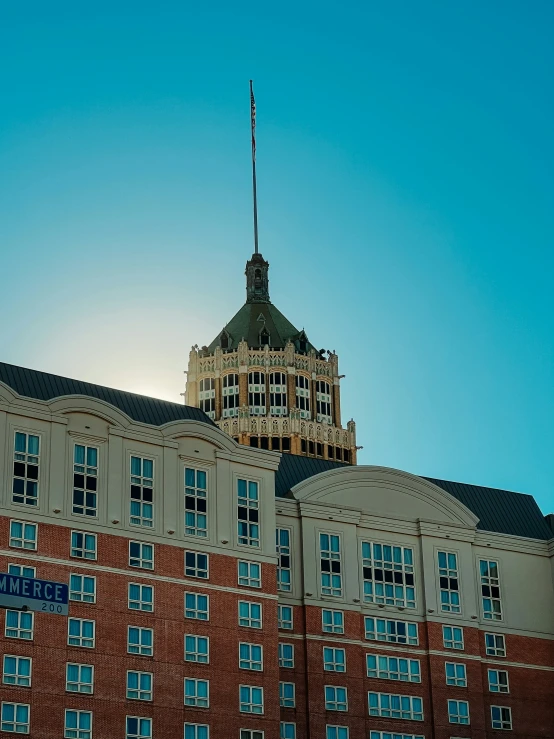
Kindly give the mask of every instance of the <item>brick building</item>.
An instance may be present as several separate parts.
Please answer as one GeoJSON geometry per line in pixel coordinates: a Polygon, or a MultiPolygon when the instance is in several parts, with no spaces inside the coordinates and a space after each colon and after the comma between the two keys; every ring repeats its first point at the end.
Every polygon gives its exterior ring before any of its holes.
{"type": "Polygon", "coordinates": [[[531,496],[421,477],[391,469],[347,464],[313,453],[281,454],[235,440],[198,408],[156,400],[0,363],[0,571],[70,584],[70,616],[0,610],[1,682],[0,737],[21,732],[42,739],[398,739],[501,739],[545,739],[554,736],[554,533],[531,496]]]}

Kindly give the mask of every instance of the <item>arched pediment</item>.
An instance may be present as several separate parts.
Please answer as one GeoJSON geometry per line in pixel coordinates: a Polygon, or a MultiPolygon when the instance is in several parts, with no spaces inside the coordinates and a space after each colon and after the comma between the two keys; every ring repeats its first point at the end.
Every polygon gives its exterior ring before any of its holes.
{"type": "Polygon", "coordinates": [[[185,437],[189,437],[200,438],[211,443],[220,450],[226,450],[230,452],[235,452],[237,448],[242,448],[232,438],[215,426],[193,420],[181,420],[167,423],[161,427],[161,432],[164,437],[175,440],[185,437]]]}
{"type": "Polygon", "coordinates": [[[11,387],[0,381],[0,401],[5,401],[9,403],[13,403],[19,396],[13,391],[11,387]]]}
{"type": "Polygon", "coordinates": [[[404,519],[414,521],[421,519],[455,524],[475,528],[479,519],[465,506],[450,494],[431,483],[415,475],[390,468],[371,466],[352,466],[327,471],[307,479],[293,487],[291,491],[296,500],[307,503],[311,502],[358,510],[366,514],[404,519]]]}
{"type": "Polygon", "coordinates": [[[127,415],[111,404],[99,399],[84,395],[69,395],[56,398],[47,402],[48,407],[51,412],[63,414],[76,413],[87,413],[98,417],[113,425],[124,428],[129,427],[133,422],[127,415]]]}

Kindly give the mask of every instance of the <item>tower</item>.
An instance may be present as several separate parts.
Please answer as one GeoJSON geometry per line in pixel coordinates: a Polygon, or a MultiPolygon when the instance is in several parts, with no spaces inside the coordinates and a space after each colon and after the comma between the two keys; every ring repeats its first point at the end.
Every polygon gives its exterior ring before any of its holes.
{"type": "Polygon", "coordinates": [[[189,355],[185,401],[187,405],[199,407],[223,430],[243,445],[356,464],[356,437],[354,420],[349,421],[346,428],[342,428],[340,404],[340,379],[337,354],[333,351],[316,349],[310,342],[304,329],[298,330],[271,302],[269,292],[269,264],[258,250],[255,144],[255,100],[250,82],[251,102],[252,157],[255,251],[246,264],[246,302],[208,346],[192,348],[189,355]]]}

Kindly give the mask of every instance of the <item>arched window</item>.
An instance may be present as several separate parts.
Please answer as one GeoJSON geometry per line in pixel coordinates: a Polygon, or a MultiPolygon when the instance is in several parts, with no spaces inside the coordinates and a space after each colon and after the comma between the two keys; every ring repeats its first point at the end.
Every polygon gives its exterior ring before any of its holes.
{"type": "Polygon", "coordinates": [[[199,397],[200,409],[204,411],[210,418],[215,419],[215,382],[214,378],[207,378],[200,381],[199,386],[199,397]]]}
{"type": "Polygon", "coordinates": [[[239,376],[235,373],[224,375],[223,380],[223,388],[222,392],[223,398],[223,417],[233,417],[238,415],[239,401],[239,376]]]}
{"type": "Polygon", "coordinates": [[[316,385],[316,405],[317,421],[325,423],[332,423],[330,386],[329,382],[317,380],[316,385]]]}
{"type": "Polygon", "coordinates": [[[303,375],[296,375],[296,399],[297,407],[300,411],[301,418],[310,418],[310,379],[303,375]]]}
{"type": "Polygon", "coordinates": [[[266,402],[265,379],[265,372],[253,371],[248,373],[249,410],[251,415],[266,415],[266,402]]]}
{"type": "Polygon", "coordinates": [[[270,387],[270,414],[276,416],[283,416],[287,414],[287,398],[286,375],[282,372],[272,372],[269,379],[270,387]]]}

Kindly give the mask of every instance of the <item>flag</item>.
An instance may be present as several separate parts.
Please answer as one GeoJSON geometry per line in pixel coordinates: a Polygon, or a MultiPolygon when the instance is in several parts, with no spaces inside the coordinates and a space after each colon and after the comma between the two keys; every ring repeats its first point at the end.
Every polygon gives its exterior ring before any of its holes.
{"type": "Polygon", "coordinates": [[[251,112],[251,124],[252,146],[252,151],[253,161],[255,161],[256,147],[255,135],[255,131],[256,121],[255,122],[256,114],[256,107],[254,95],[253,91],[252,80],[250,82],[251,112]]]}

